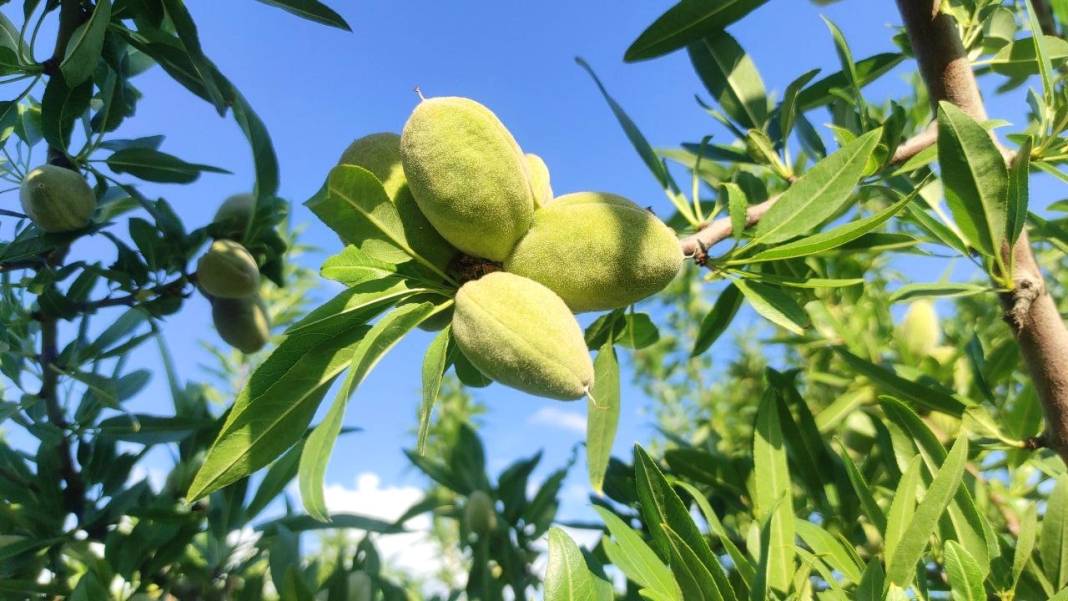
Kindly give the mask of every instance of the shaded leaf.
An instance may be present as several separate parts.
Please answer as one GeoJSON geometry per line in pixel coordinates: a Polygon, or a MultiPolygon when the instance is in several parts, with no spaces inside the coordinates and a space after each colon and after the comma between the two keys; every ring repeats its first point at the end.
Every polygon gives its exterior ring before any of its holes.
{"type": "Polygon", "coordinates": [[[653,58],[678,49],[705,36],[721,31],[730,24],[739,20],[753,10],[768,0],[721,0],[714,2],[707,2],[700,0],[682,0],[654,21],[630,46],[625,53],[624,60],[630,62],[653,58]]]}

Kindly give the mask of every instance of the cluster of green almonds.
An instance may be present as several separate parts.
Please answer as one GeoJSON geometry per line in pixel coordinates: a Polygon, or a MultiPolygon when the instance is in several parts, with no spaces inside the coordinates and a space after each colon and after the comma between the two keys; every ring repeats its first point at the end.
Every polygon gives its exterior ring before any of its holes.
{"type": "Polygon", "coordinates": [[[270,323],[266,308],[259,295],[260,281],[259,267],[255,259],[240,242],[253,217],[255,198],[249,194],[239,194],[227,198],[219,208],[214,218],[212,231],[218,236],[205,254],[200,257],[197,267],[197,282],[211,300],[213,322],[221,338],[230,345],[245,353],[252,353],[263,347],[269,339],[270,323]]]}
{"type": "Polygon", "coordinates": [[[20,202],[24,212],[43,232],[56,233],[75,231],[85,228],[90,222],[97,205],[95,194],[83,177],[77,171],[49,164],[45,164],[30,171],[23,180],[20,187],[20,202]]]}
{"type": "Polygon", "coordinates": [[[485,375],[501,383],[540,396],[564,400],[583,398],[593,381],[593,366],[575,313],[623,308],[664,288],[681,268],[682,258],[675,233],[649,211],[618,195],[584,191],[553,198],[548,168],[538,156],[524,153],[503,123],[487,107],[467,98],[444,97],[421,100],[400,134],[374,134],[355,141],[342,156],[340,163],[361,166],[379,178],[395,205],[412,248],[445,271],[459,253],[485,261],[489,274],[464,282],[457,292],[451,321],[454,340],[467,359],[485,375]]]}

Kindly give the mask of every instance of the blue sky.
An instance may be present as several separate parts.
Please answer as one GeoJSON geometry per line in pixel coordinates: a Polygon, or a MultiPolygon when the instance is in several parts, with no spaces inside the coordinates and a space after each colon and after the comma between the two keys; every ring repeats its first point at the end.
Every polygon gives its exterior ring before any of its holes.
{"type": "MultiPolygon", "coordinates": [[[[625,195],[667,217],[670,205],[629,144],[589,77],[573,62],[582,55],[655,146],[669,146],[724,132],[694,103],[694,94],[706,95],[683,52],[635,65],[622,63],[623,50],[670,3],[597,0],[536,2],[330,2],[353,25],[353,34],[324,27],[250,0],[190,3],[205,50],[250,101],[271,131],[281,166],[281,195],[292,202],[295,222],[307,225],[305,241],[332,253],[341,249],[335,237],[300,204],[316,190],[344,147],[354,138],[378,131],[399,131],[417,99],[412,89],[418,85],[426,95],[463,95],[487,104],[507,124],[525,150],[539,153],[550,166],[554,191],[605,190],[625,195]]],[[[206,223],[224,197],[251,188],[251,154],[238,128],[155,69],[137,79],[145,97],[120,133],[124,137],[165,133],[162,149],[187,160],[225,167],[234,175],[206,175],[191,186],[142,186],[149,194],[165,196],[190,225],[206,223]]],[[[799,73],[819,66],[826,74],[838,69],[833,43],[820,14],[835,20],[844,31],[857,58],[893,49],[890,39],[898,17],[891,2],[845,2],[823,7],[795,0],[769,2],[732,30],[760,68],[768,90],[777,94],[799,73]]],[[[351,488],[358,474],[374,471],[385,485],[418,482],[400,449],[410,446],[419,396],[419,367],[429,336],[416,332],[394,350],[357,391],[345,421],[364,430],[340,439],[328,472],[328,482],[351,488]]],[[[482,430],[494,473],[516,458],[544,449],[546,468],[560,466],[584,434],[574,426],[585,412],[584,404],[547,401],[495,386],[474,393],[490,406],[482,430]]],[[[195,297],[181,315],[169,318],[166,331],[181,373],[190,380],[202,377],[201,364],[208,360],[197,339],[212,336],[208,303],[195,297]]],[[[620,455],[652,435],[649,400],[627,387],[616,449],[620,455]]],[[[150,388],[129,406],[135,411],[164,413],[170,408],[161,373],[150,388]]],[[[584,516],[585,472],[580,460],[569,482],[565,514],[584,516]]],[[[908,93],[900,73],[915,67],[911,62],[866,90],[874,101],[908,93]]],[[[1020,121],[1024,105],[1019,95],[989,99],[990,115],[1020,121]]],[[[1048,183],[1037,191],[1049,201],[1056,190],[1048,183]]],[[[0,204],[9,208],[18,200],[7,193],[0,204]]],[[[325,283],[319,292],[324,300],[333,290],[325,283]]],[[[327,254],[307,258],[314,268],[327,254]]],[[[826,115],[811,115],[818,126],[826,115]]]]}

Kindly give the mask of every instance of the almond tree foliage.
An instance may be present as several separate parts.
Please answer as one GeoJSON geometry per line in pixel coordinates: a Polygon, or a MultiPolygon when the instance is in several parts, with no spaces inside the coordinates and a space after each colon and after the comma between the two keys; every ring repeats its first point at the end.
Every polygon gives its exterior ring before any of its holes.
{"type": "MultiPolygon", "coordinates": [[[[1068,294],[1066,205],[1029,206],[1029,180],[1038,176],[1068,182],[1067,4],[1061,0],[896,0],[901,16],[893,52],[855,58],[845,31],[826,21],[841,70],[804,72],[771,96],[754,61],[727,31],[755,10],[775,10],[771,0],[682,0],[648,26],[623,53],[628,62],[686,51],[704,87],[698,102],[730,138],[695,135],[677,148],[655,149],[587,63],[579,61],[675,210],[669,220],[691,265],[655,305],[604,313],[586,329],[586,344],[597,355],[585,455],[597,524],[565,524],[593,531],[598,543],[584,550],[556,520],[559,490],[570,463],[532,487],[537,453],[491,476],[463,389],[489,385],[441,329],[427,348],[412,463],[429,478],[426,496],[394,523],[327,511],[322,479],[352,393],[380,358],[413,328],[449,310],[458,279],[435,272],[383,215],[392,210],[378,179],[359,167],[337,167],[308,205],[350,245],[324,263],[321,273],[347,289],[317,309],[290,311],[285,333],[218,415],[203,388],[170,376],[174,415],[130,416],[120,404],[141,389],[149,374],[124,369],[130,351],[161,340],[159,324],[195,286],[185,266],[212,233],[209,227],[187,233],[164,200],[148,200],[118,176],[182,183],[211,168],[163,154],[160,140],[111,140],[138,97],[130,78],[154,61],[195,94],[232,114],[254,147],[257,214],[244,239],[270,280],[299,279],[283,264],[285,202],[277,198],[277,170],[266,133],[247,102],[205,58],[181,1],[26,3],[24,26],[10,25],[0,57],[24,91],[3,107],[7,177],[17,184],[35,144],[47,143],[49,161],[93,174],[101,208],[85,231],[47,235],[24,223],[0,251],[4,289],[3,373],[13,384],[2,405],[4,419],[41,442],[30,452],[0,445],[0,592],[16,597],[404,599],[435,589],[438,599],[656,600],[813,599],[1068,599],[1068,335],[1060,315],[1068,294]],[[382,565],[373,538],[403,531],[411,518],[428,513],[463,565],[425,590],[382,565]],[[620,406],[621,363],[651,397],[661,435],[626,458],[610,457],[620,406]],[[133,465],[155,444],[169,447],[179,460],[161,492],[128,478],[133,465]],[[977,80],[988,95],[1026,89],[1027,123],[1008,124],[986,113],[977,80]],[[879,103],[868,101],[865,86],[895,69],[916,69],[910,96],[879,103]],[[116,245],[113,264],[66,261],[64,252],[78,237],[98,234],[116,245]],[[908,266],[920,257],[971,266],[972,280],[916,281],[908,266]],[[36,22],[51,15],[59,19],[59,39],[52,59],[35,60],[36,22]],[[275,519],[257,519],[295,478],[304,508],[275,519]],[[310,555],[301,553],[301,532],[358,530],[310,555]],[[113,307],[128,309],[99,333],[87,321],[113,307]],[[737,316],[753,313],[767,325],[742,332],[737,316]],[[322,422],[311,421],[330,390],[337,391],[322,422]],[[113,232],[124,216],[129,236],[113,232]],[[254,544],[234,532],[258,532],[254,544]],[[732,357],[726,369],[711,352],[732,357]],[[544,571],[535,561],[548,548],[544,571]]],[[[337,27],[345,23],[316,1],[268,3],[337,27]]]]}

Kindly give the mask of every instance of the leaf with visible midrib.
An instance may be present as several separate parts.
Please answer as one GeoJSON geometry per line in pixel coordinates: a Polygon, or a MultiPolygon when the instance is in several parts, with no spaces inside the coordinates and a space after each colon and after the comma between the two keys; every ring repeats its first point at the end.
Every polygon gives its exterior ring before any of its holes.
{"type": "Polygon", "coordinates": [[[801,257],[819,253],[836,248],[857,239],[887,221],[899,212],[915,197],[911,193],[909,196],[868,217],[845,224],[828,231],[819,233],[791,242],[765,249],[751,257],[744,259],[744,263],[778,260],[801,257]]]}
{"type": "Polygon", "coordinates": [[[1042,566],[1057,591],[1068,585],[1068,476],[1061,475],[1057,478],[1054,488],[1047,502],[1047,508],[1042,520],[1039,542],[1039,554],[1042,560],[1042,566]]]}
{"type": "Polygon", "coordinates": [[[762,79],[751,58],[733,37],[725,32],[718,32],[691,43],[688,47],[688,53],[692,64],[707,89],[715,98],[726,113],[747,129],[764,127],[768,114],[766,91],[762,79]]]}
{"type": "Polygon", "coordinates": [[[612,599],[611,586],[591,572],[581,551],[574,541],[559,527],[554,527],[549,530],[548,541],[548,562],[544,583],[545,601],[603,601],[612,599]]]}
{"type": "Polygon", "coordinates": [[[810,230],[832,216],[845,205],[863,174],[867,163],[881,136],[881,129],[876,129],[858,138],[818,163],[789,187],[758,223],[753,243],[771,244],[783,241],[810,230]]]}
{"type": "Polygon", "coordinates": [[[767,560],[760,563],[766,567],[765,581],[770,588],[780,591],[787,591],[794,568],[794,534],[795,530],[790,475],[780,422],[780,398],[774,390],[769,388],[758,407],[753,436],[754,506],[757,518],[767,523],[769,535],[767,560]]]}
{"type": "Polygon", "coordinates": [[[639,534],[608,509],[595,505],[593,508],[601,517],[613,539],[605,541],[605,550],[612,564],[619,568],[630,579],[642,587],[669,599],[681,601],[681,593],[667,565],[660,559],[639,534]]]}
{"type": "Polygon", "coordinates": [[[700,0],[683,0],[658,17],[632,44],[625,53],[624,61],[631,62],[653,58],[674,51],[702,37],[722,30],[728,25],[740,19],[756,8],[763,4],[768,0],[718,0],[711,2],[700,0]]]}
{"type": "Polygon", "coordinates": [[[987,131],[976,121],[951,103],[940,102],[938,114],[938,153],[947,204],[959,229],[970,244],[986,256],[996,257],[1007,243],[1008,229],[1008,175],[1004,159],[987,131]]]}
{"type": "Polygon", "coordinates": [[[954,444],[914,513],[912,520],[902,536],[895,552],[888,564],[887,580],[904,588],[913,580],[917,563],[921,558],[940,517],[945,511],[961,483],[967,458],[968,442],[966,436],[961,436],[954,444]]]}
{"type": "Polygon", "coordinates": [[[438,334],[428,347],[425,355],[421,373],[422,400],[419,411],[419,426],[417,436],[416,453],[423,454],[429,433],[432,411],[439,393],[444,374],[450,362],[454,349],[451,343],[451,325],[446,325],[438,334]]]}
{"type": "Polygon", "coordinates": [[[588,396],[588,411],[586,440],[588,477],[591,486],[599,495],[602,491],[603,484],[617,430],[620,410],[620,372],[613,343],[610,339],[598,351],[594,364],[594,383],[588,396]]]}
{"type": "Polygon", "coordinates": [[[100,57],[103,46],[106,31],[111,18],[111,0],[99,0],[96,5],[89,20],[78,27],[65,49],[65,57],[60,65],[60,69],[68,86],[72,88],[77,86],[89,78],[95,69],[100,57]]]}
{"type": "Polygon", "coordinates": [[[346,407],[355,389],[385,354],[409,332],[428,317],[435,308],[431,303],[402,305],[379,320],[362,339],[353,354],[349,372],[330,409],[322,422],[310,433],[301,456],[299,474],[299,485],[303,504],[308,515],[320,521],[329,521],[323,487],[325,473],[335,442],[340,431],[346,407]]]}
{"type": "Polygon", "coordinates": [[[210,449],[188,492],[188,500],[195,500],[249,474],[270,462],[287,449],[303,434],[331,383],[351,363],[352,355],[369,328],[363,324],[387,307],[383,305],[349,315],[346,319],[328,322],[321,327],[313,327],[288,335],[253,374],[236,399],[219,434],[210,449]]]}
{"type": "Polygon", "coordinates": [[[316,0],[257,0],[268,5],[274,6],[298,16],[318,23],[338,28],[347,31],[351,31],[351,27],[339,14],[324,4],[316,0]]]}

